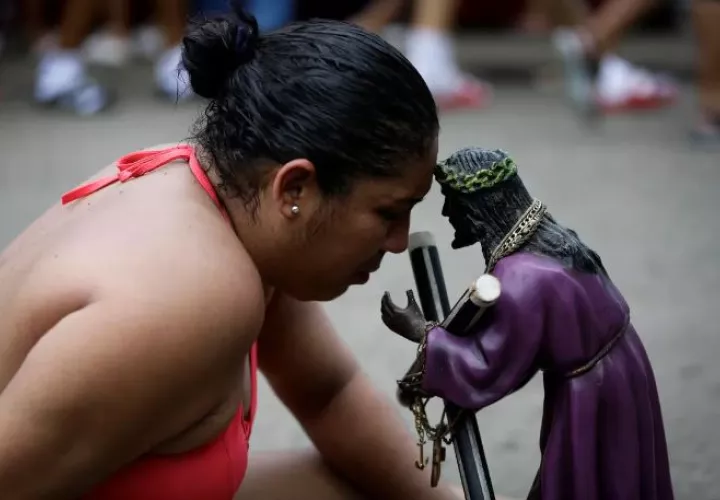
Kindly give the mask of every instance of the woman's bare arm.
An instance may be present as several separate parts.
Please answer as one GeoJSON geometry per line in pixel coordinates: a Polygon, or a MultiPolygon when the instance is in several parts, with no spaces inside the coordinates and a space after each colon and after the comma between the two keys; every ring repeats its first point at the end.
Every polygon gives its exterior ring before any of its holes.
{"type": "Polygon", "coordinates": [[[417,470],[414,465],[417,455],[417,447],[398,415],[397,408],[377,391],[362,372],[350,352],[337,335],[320,305],[316,303],[302,303],[279,294],[273,301],[259,341],[260,366],[279,397],[300,422],[327,463],[344,478],[369,498],[385,499],[443,500],[457,497],[445,485],[432,490],[428,473],[417,470]]]}
{"type": "Polygon", "coordinates": [[[198,288],[185,292],[180,288],[170,294],[152,301],[151,294],[102,300],[64,318],[35,345],[10,383],[0,394],[0,488],[3,498],[22,500],[76,498],[119,468],[190,426],[214,408],[237,381],[237,368],[242,360],[242,349],[247,350],[259,328],[262,315],[261,300],[234,301],[231,308],[216,304],[208,310],[206,301],[198,299],[198,288]]]}

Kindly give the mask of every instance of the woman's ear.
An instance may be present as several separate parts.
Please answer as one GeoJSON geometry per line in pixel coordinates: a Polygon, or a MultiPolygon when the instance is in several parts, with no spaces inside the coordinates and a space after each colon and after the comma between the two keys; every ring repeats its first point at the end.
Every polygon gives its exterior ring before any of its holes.
{"type": "Polygon", "coordinates": [[[306,159],[296,159],[282,165],[277,171],[271,184],[271,195],[283,215],[288,218],[294,218],[303,213],[303,205],[307,212],[311,207],[317,204],[314,198],[320,195],[320,191],[317,182],[316,170],[312,162],[306,159]]]}

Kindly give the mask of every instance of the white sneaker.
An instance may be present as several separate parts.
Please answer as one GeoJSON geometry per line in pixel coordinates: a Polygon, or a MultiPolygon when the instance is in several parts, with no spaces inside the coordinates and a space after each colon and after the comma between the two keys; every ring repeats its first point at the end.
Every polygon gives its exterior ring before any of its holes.
{"type": "Polygon", "coordinates": [[[120,67],[125,65],[129,60],[131,48],[130,40],[116,35],[107,31],[101,31],[90,35],[83,46],[83,50],[85,57],[88,62],[100,65],[114,67],[120,67]]]}
{"type": "Polygon", "coordinates": [[[85,66],[79,53],[72,51],[53,51],[43,55],[38,65],[34,93],[35,102],[47,105],[57,105],[79,115],[86,116],[97,114],[107,108],[110,104],[110,96],[106,89],[88,77],[85,66]]]}
{"type": "Polygon", "coordinates": [[[605,110],[612,111],[659,108],[674,102],[678,94],[678,88],[670,79],[657,75],[635,66],[623,59],[613,55],[607,55],[601,62],[596,84],[598,102],[605,110]]]}

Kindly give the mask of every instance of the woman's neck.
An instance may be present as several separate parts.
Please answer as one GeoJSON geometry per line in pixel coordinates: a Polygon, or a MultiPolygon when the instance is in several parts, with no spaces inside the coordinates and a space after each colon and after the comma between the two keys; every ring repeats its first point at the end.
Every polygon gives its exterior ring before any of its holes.
{"type": "Polygon", "coordinates": [[[196,147],[196,157],[206,173],[221,204],[228,216],[230,224],[238,240],[254,265],[261,279],[266,304],[269,304],[275,294],[276,288],[270,277],[271,271],[275,266],[271,262],[272,249],[267,248],[265,235],[261,233],[255,214],[250,206],[241,198],[228,195],[222,184],[220,177],[215,170],[207,164],[209,156],[201,153],[200,147],[196,147]]]}

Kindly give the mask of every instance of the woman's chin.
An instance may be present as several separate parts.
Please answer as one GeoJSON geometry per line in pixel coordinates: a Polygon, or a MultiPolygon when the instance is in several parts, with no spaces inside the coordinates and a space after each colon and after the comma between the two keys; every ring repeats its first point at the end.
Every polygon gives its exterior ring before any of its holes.
{"type": "Polygon", "coordinates": [[[311,290],[300,290],[293,292],[288,291],[286,293],[295,299],[304,302],[329,302],[343,295],[353,283],[350,283],[339,286],[330,286],[322,288],[314,288],[311,290]]]}
{"type": "Polygon", "coordinates": [[[332,284],[326,283],[322,287],[317,285],[311,289],[307,288],[298,288],[293,290],[287,289],[284,291],[290,296],[301,301],[310,301],[325,302],[334,300],[342,295],[352,286],[365,284],[371,279],[371,273],[364,271],[359,271],[352,275],[341,283],[336,283],[332,284]]]}
{"type": "Polygon", "coordinates": [[[359,285],[364,284],[368,282],[370,278],[370,273],[368,272],[362,271],[357,273],[353,276],[352,283],[350,284],[359,285]]]}

